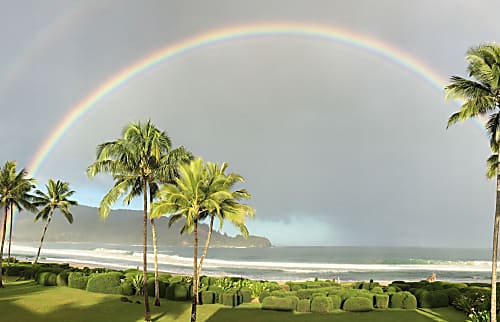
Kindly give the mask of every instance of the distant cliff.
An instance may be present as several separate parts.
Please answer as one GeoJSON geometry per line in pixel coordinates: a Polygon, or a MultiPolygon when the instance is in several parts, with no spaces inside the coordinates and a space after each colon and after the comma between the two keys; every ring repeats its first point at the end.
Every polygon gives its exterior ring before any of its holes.
{"type": "MultiPolygon", "coordinates": [[[[142,232],[143,218],[142,211],[132,210],[112,210],[105,221],[99,217],[97,208],[82,206],[75,206],[72,211],[74,218],[74,223],[70,225],[60,213],[56,213],[47,231],[46,241],[61,242],[84,242],[142,244],[142,232]]],[[[180,228],[183,223],[177,223],[169,229],[168,224],[168,218],[161,218],[156,221],[158,236],[158,243],[162,245],[181,246],[192,245],[192,235],[187,233],[180,235],[180,228]]],[[[17,215],[13,237],[16,241],[38,241],[43,230],[43,222],[33,222],[34,215],[24,211],[17,215]]],[[[218,247],[270,247],[271,243],[266,237],[250,236],[247,240],[240,236],[232,237],[214,230],[212,234],[210,245],[218,247]]],[[[208,231],[208,225],[202,223],[199,227],[199,245],[204,245],[208,231]]],[[[151,243],[151,236],[150,232],[147,240],[151,243]]]]}

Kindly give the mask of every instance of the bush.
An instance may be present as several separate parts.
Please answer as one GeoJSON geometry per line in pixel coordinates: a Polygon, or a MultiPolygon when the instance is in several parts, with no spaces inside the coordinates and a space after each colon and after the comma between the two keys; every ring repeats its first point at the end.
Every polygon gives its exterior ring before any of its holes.
{"type": "Polygon", "coordinates": [[[68,287],[73,288],[75,288],[85,290],[87,286],[87,284],[89,277],[86,275],[80,272],[71,272],[68,277],[68,287]]]}
{"type": "Polygon", "coordinates": [[[379,294],[383,294],[384,292],[382,288],[383,287],[377,286],[376,286],[372,288],[371,291],[372,293],[379,294]]]}
{"type": "Polygon", "coordinates": [[[375,306],[380,309],[387,309],[389,306],[389,295],[385,294],[376,294],[375,297],[375,306]]]}
{"type": "Polygon", "coordinates": [[[216,293],[212,291],[202,291],[200,294],[201,304],[212,304],[216,303],[216,293]]]}
{"type": "Polygon", "coordinates": [[[415,296],[409,292],[405,291],[404,292],[400,292],[392,294],[389,305],[390,308],[411,309],[416,309],[417,307],[417,301],[415,296]]]}
{"type": "Polygon", "coordinates": [[[332,302],[332,308],[333,310],[337,310],[341,308],[342,299],[341,298],[339,295],[331,294],[327,297],[330,298],[332,302]]]}
{"type": "Polygon", "coordinates": [[[230,306],[234,307],[238,305],[238,301],[236,296],[236,292],[232,291],[227,291],[222,294],[222,304],[226,306],[230,306]]]}
{"type": "Polygon", "coordinates": [[[263,301],[266,297],[270,296],[270,293],[268,292],[262,292],[259,296],[259,302],[262,303],[263,303],[263,301]]]}
{"type": "Polygon", "coordinates": [[[173,295],[172,299],[176,301],[184,301],[188,299],[189,297],[188,291],[189,293],[188,285],[180,283],[176,283],[173,287],[173,295]]]}
{"type": "Polygon", "coordinates": [[[333,300],[325,296],[315,296],[311,301],[311,312],[331,312],[333,308],[332,301],[333,300]]]}
{"type": "Polygon", "coordinates": [[[345,311],[354,312],[364,312],[371,311],[373,308],[373,303],[368,299],[364,297],[351,297],[344,302],[343,308],[345,311]]]}
{"type": "Polygon", "coordinates": [[[252,293],[250,289],[245,288],[241,288],[239,291],[242,297],[242,303],[250,303],[252,299],[252,293]]]}
{"type": "Polygon", "coordinates": [[[46,286],[56,286],[57,284],[57,274],[52,272],[42,272],[38,274],[37,281],[38,284],[46,286]]]}
{"type": "Polygon", "coordinates": [[[109,273],[99,273],[91,275],[88,280],[86,290],[90,292],[104,293],[109,294],[121,294],[122,290],[120,279],[121,273],[117,272],[111,272],[109,273]]]}
{"type": "Polygon", "coordinates": [[[285,311],[293,311],[293,303],[291,298],[286,297],[282,297],[268,296],[263,301],[262,305],[262,309],[270,310],[285,311]]]}
{"type": "Polygon", "coordinates": [[[440,290],[438,291],[426,291],[419,293],[418,302],[421,308],[433,308],[444,307],[448,306],[449,302],[449,298],[446,292],[447,291],[440,290]]]}
{"type": "Polygon", "coordinates": [[[388,286],[386,290],[386,292],[390,293],[394,293],[398,291],[398,288],[394,286],[388,286]]]}
{"type": "Polygon", "coordinates": [[[311,312],[311,300],[309,299],[299,299],[297,305],[297,311],[300,312],[311,312]]]}
{"type": "Polygon", "coordinates": [[[460,291],[456,288],[454,287],[449,288],[445,289],[445,291],[448,296],[449,300],[448,304],[450,305],[461,295],[460,291]]]}
{"type": "Polygon", "coordinates": [[[293,310],[297,310],[297,307],[299,299],[297,296],[290,295],[292,296],[288,296],[285,298],[290,298],[292,301],[292,306],[293,310]]]}
{"type": "Polygon", "coordinates": [[[121,286],[121,294],[123,295],[130,296],[135,294],[132,283],[126,280],[122,282],[120,286],[121,286]]]}
{"type": "Polygon", "coordinates": [[[68,278],[69,274],[67,271],[63,271],[57,275],[56,281],[56,285],[59,286],[68,286],[68,278]]]}

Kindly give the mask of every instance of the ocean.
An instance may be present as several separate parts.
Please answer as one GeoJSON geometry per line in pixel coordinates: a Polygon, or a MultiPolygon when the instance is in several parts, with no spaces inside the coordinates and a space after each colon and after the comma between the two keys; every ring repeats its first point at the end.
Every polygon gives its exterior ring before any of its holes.
{"type": "MultiPolygon", "coordinates": [[[[318,279],[334,279],[338,278],[342,281],[357,281],[361,280],[388,281],[400,280],[411,281],[422,280],[436,272],[438,280],[473,282],[486,282],[490,280],[491,262],[491,250],[487,249],[384,247],[304,246],[284,246],[267,248],[210,248],[203,266],[203,275],[244,277],[259,280],[274,280],[278,281],[318,279]]],[[[41,262],[64,262],[77,263],[90,266],[100,266],[118,269],[142,267],[142,245],[78,243],[47,243],[42,247],[41,262]]],[[[159,270],[181,274],[192,274],[193,247],[175,247],[159,246],[159,270]]],[[[21,260],[33,260],[38,246],[34,243],[23,243],[15,242],[12,246],[12,255],[21,260]]],[[[153,250],[150,244],[148,250],[148,269],[153,271],[153,250]]]]}

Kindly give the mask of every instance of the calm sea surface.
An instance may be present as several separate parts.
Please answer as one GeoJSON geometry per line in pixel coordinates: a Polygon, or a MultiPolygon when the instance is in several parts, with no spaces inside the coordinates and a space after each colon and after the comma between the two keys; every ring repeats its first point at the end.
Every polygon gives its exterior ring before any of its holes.
{"type": "MultiPolygon", "coordinates": [[[[436,271],[438,279],[457,281],[486,281],[490,279],[491,262],[489,249],[420,248],[378,247],[300,247],[289,247],[255,248],[210,248],[202,272],[207,275],[217,275],[240,276],[254,279],[277,280],[301,280],[317,278],[328,279],[339,277],[341,281],[364,280],[386,281],[401,280],[422,280],[436,271]]],[[[142,245],[76,243],[46,243],[42,249],[42,260],[79,263],[122,269],[140,267],[142,263],[142,245]]],[[[160,270],[190,275],[192,268],[193,247],[171,247],[159,246],[160,270]]],[[[13,243],[12,254],[20,259],[33,259],[38,247],[33,243],[13,243]]],[[[148,246],[149,268],[153,268],[152,246],[148,246]]]]}

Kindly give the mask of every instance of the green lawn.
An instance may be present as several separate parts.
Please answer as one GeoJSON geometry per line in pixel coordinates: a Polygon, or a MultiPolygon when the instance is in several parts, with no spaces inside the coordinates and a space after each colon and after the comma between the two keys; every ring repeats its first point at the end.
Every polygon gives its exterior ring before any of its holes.
{"type": "MultiPolygon", "coordinates": [[[[124,303],[120,301],[120,296],[91,293],[85,291],[64,287],[43,287],[31,281],[16,282],[7,279],[6,287],[0,290],[0,309],[3,321],[49,321],[78,322],[95,321],[112,322],[143,321],[143,305],[132,303],[124,303]]],[[[219,305],[209,305],[199,306],[198,315],[198,321],[217,322],[245,322],[262,321],[277,322],[337,321],[344,322],[355,321],[359,322],[388,321],[428,322],[437,321],[465,322],[465,316],[451,308],[412,311],[402,310],[384,310],[365,313],[336,313],[320,314],[265,311],[261,310],[258,304],[246,304],[233,309],[219,305]]],[[[162,299],[162,307],[151,306],[153,321],[189,321],[190,315],[190,303],[169,301],[162,299]]],[[[129,297],[130,299],[142,301],[141,297],[129,297]]]]}

